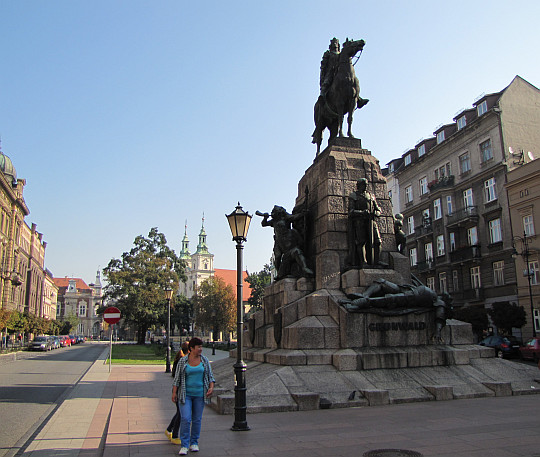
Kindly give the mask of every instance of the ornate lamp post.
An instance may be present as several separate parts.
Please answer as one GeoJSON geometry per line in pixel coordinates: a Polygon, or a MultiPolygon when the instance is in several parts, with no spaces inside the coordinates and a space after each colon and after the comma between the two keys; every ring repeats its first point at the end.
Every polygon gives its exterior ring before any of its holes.
{"type": "Polygon", "coordinates": [[[237,207],[230,215],[226,215],[232,234],[232,239],[236,242],[237,256],[237,360],[234,366],[235,380],[235,416],[234,423],[231,430],[236,431],[246,431],[250,429],[247,423],[246,414],[247,410],[245,372],[246,372],[246,365],[242,358],[243,352],[242,335],[243,337],[243,318],[244,312],[242,300],[243,279],[242,275],[243,263],[243,244],[247,239],[247,234],[252,216],[243,210],[239,202],[237,207]]]}
{"type": "Polygon", "coordinates": [[[531,320],[533,336],[535,339],[537,335],[534,320],[534,312],[533,297],[531,283],[531,278],[533,274],[534,276],[534,271],[531,271],[529,263],[529,257],[530,253],[529,244],[531,242],[531,238],[524,231],[523,237],[519,236],[514,236],[513,239],[514,249],[514,253],[521,256],[525,260],[526,270],[526,274],[528,282],[528,287],[530,303],[531,320]],[[517,252],[515,248],[515,244],[518,240],[521,244],[521,252],[517,252]]]}
{"type": "Polygon", "coordinates": [[[169,286],[166,287],[165,293],[168,304],[167,334],[166,367],[166,374],[171,372],[170,354],[171,350],[170,337],[171,330],[170,326],[171,322],[171,301],[173,293],[173,289],[169,286]]]}

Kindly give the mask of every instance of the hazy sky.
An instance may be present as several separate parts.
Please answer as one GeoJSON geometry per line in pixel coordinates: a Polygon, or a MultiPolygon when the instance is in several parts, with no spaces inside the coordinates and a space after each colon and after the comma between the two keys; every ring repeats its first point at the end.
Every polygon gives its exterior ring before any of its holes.
{"type": "MultiPolygon", "coordinates": [[[[293,210],[298,182],[315,157],[315,146],[311,144],[314,103],[319,93],[319,62],[332,37],[362,39],[367,43],[356,68],[363,96],[371,102],[355,114],[353,132],[383,165],[431,134],[439,124],[448,123],[460,109],[470,107],[479,95],[503,90],[517,74],[539,88],[540,64],[538,57],[540,1],[316,1],[285,0],[281,1],[77,0],[0,0],[0,130],[2,151],[12,159],[19,177],[26,179],[25,200],[31,212],[26,223],[35,223],[47,242],[46,265],[56,277],[75,276],[92,283],[97,270],[132,247],[134,238],[156,226],[166,235],[169,245],[179,252],[186,219],[191,251],[195,250],[204,212],[208,245],[215,258],[215,268],[236,268],[236,252],[224,214],[233,211],[238,201],[252,214],[257,210],[268,211],[277,204],[293,210]]],[[[245,268],[258,272],[270,259],[273,242],[272,228],[263,228],[255,215],[245,247],[245,268]]]]}

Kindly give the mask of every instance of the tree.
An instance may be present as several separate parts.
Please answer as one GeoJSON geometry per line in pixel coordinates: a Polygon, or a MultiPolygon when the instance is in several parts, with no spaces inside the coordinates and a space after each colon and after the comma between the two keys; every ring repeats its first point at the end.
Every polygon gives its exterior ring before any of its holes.
{"type": "Polygon", "coordinates": [[[25,315],[17,311],[12,311],[8,320],[7,325],[6,325],[9,331],[18,333],[22,333],[26,330],[27,322],[25,315]]]}
{"type": "Polygon", "coordinates": [[[71,312],[64,316],[60,326],[60,331],[62,335],[67,335],[71,333],[72,333],[73,329],[77,328],[80,322],[80,320],[76,314],[72,312],[71,312]]]}
{"type": "Polygon", "coordinates": [[[236,324],[236,296],[231,285],[225,283],[224,279],[217,277],[212,277],[202,282],[196,292],[193,298],[193,304],[196,324],[205,328],[209,328],[215,331],[230,331],[234,329],[236,324]]]}
{"type": "Polygon", "coordinates": [[[504,302],[496,302],[488,312],[494,325],[504,334],[511,335],[512,331],[512,328],[521,328],[526,322],[526,314],[524,308],[514,303],[504,302]]]}
{"type": "Polygon", "coordinates": [[[147,330],[153,325],[158,324],[163,315],[167,313],[167,301],[165,295],[165,288],[170,287],[177,290],[180,279],[185,280],[185,264],[167,244],[165,236],[154,227],[150,231],[147,238],[140,235],[135,238],[133,248],[128,252],[123,253],[121,259],[112,259],[104,270],[104,275],[108,284],[104,287],[104,298],[113,302],[120,310],[124,319],[136,327],[138,332],[138,344],[144,344],[147,330]]]}
{"type": "Polygon", "coordinates": [[[265,288],[271,281],[271,268],[269,264],[265,264],[262,270],[256,273],[248,274],[246,278],[246,282],[250,283],[251,289],[251,294],[248,300],[248,304],[250,305],[250,314],[259,310],[262,309],[265,288]]]}
{"type": "Polygon", "coordinates": [[[487,310],[482,306],[470,306],[461,308],[454,309],[453,313],[453,317],[458,320],[469,323],[471,324],[473,333],[477,335],[478,338],[480,338],[484,330],[488,328],[489,324],[487,310]]]}
{"type": "Polygon", "coordinates": [[[189,299],[183,295],[176,295],[174,302],[174,307],[171,313],[171,323],[172,327],[177,326],[180,331],[180,335],[183,336],[189,333],[191,323],[193,318],[193,305],[189,299]]]}
{"type": "Polygon", "coordinates": [[[4,331],[4,330],[7,326],[8,322],[9,322],[12,311],[4,309],[0,309],[0,331],[4,331]]]}

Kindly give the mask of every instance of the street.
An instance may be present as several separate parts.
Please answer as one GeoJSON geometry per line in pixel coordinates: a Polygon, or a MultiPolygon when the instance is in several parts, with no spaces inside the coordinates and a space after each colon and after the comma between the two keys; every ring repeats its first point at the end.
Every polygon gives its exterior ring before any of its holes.
{"type": "Polygon", "coordinates": [[[49,352],[25,353],[23,360],[5,362],[0,360],[0,413],[1,420],[0,435],[0,457],[13,456],[40,427],[63,400],[70,390],[80,379],[104,349],[104,344],[86,343],[66,348],[62,348],[49,352]]]}

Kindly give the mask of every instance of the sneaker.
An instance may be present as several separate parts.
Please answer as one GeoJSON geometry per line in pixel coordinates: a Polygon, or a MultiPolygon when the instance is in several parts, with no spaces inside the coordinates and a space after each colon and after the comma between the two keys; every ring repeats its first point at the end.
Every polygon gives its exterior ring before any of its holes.
{"type": "Polygon", "coordinates": [[[172,432],[169,432],[167,429],[165,432],[166,437],[169,439],[169,442],[172,438],[172,432]]]}
{"type": "Polygon", "coordinates": [[[198,452],[199,450],[199,448],[197,444],[194,444],[190,446],[189,450],[192,452],[198,452]]]}
{"type": "Polygon", "coordinates": [[[187,455],[188,453],[188,448],[184,447],[181,447],[179,453],[179,455],[187,455]]]}
{"type": "Polygon", "coordinates": [[[173,444],[180,445],[181,443],[181,442],[180,438],[171,438],[171,443],[173,444]]]}

